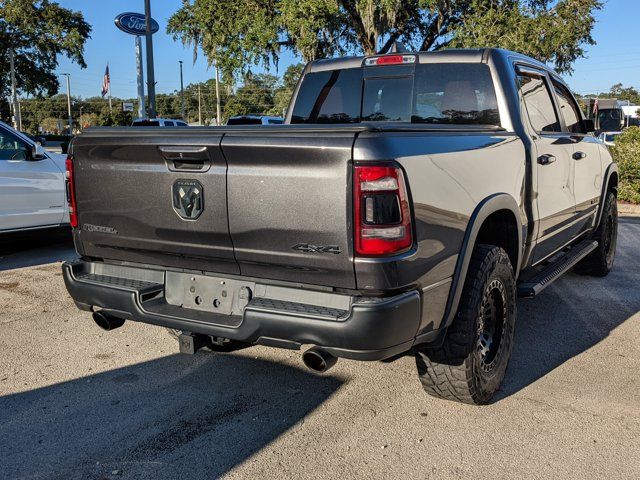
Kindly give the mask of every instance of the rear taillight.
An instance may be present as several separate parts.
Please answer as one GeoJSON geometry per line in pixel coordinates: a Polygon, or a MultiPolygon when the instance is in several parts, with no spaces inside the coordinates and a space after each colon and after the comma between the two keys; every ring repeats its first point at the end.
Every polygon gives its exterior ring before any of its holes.
{"type": "Polygon", "coordinates": [[[354,220],[355,250],[357,255],[368,256],[385,256],[400,253],[409,249],[412,244],[412,232],[411,217],[407,192],[403,174],[400,168],[390,165],[356,165],[354,175],[354,220]]]}
{"type": "Polygon", "coordinates": [[[78,224],[77,208],[75,191],[74,174],[73,159],[72,155],[68,155],[66,161],[66,194],[69,207],[69,212],[70,224],[72,228],[76,228],[78,224]]]}

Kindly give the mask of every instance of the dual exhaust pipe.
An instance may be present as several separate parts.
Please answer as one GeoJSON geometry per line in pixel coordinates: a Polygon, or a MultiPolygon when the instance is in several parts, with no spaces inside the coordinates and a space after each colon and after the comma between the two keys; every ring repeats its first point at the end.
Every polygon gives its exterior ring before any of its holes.
{"type": "MultiPolygon", "coordinates": [[[[308,369],[321,373],[325,373],[337,363],[337,358],[322,348],[315,346],[305,351],[302,356],[303,362],[308,369]]],[[[124,325],[125,319],[111,315],[102,310],[93,312],[92,316],[94,321],[100,328],[106,331],[114,330],[124,325]]]]}

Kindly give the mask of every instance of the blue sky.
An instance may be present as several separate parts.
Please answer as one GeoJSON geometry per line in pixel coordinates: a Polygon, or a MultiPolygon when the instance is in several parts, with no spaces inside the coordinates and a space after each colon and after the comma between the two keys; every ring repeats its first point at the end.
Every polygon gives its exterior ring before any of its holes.
{"type": "MultiPolygon", "coordinates": [[[[105,66],[109,61],[113,96],[129,98],[136,96],[134,37],[118,30],[113,21],[117,14],[127,11],[144,12],[144,0],[58,0],[62,6],[83,12],[86,20],[93,26],[92,38],[85,45],[85,59],[88,67],[84,70],[61,56],[58,73],[71,73],[72,94],[86,97],[99,95],[105,66]]],[[[571,87],[579,93],[608,91],[610,86],[617,83],[640,88],[640,52],[634,39],[637,33],[636,23],[640,16],[640,0],[606,0],[605,9],[597,14],[597,23],[592,34],[597,44],[587,49],[587,58],[578,60],[574,66],[576,72],[566,78],[571,87]]],[[[160,25],[160,31],[154,35],[154,46],[156,89],[158,93],[167,93],[179,89],[179,60],[184,61],[184,80],[186,84],[212,78],[213,71],[207,68],[205,56],[199,56],[197,62],[192,65],[192,50],[174,41],[165,32],[168,19],[180,6],[181,0],[152,0],[152,15],[160,25]]],[[[282,73],[289,64],[297,60],[291,55],[286,53],[281,60],[278,72],[273,68],[272,73],[282,73]]],[[[62,92],[66,85],[61,81],[62,92]]]]}

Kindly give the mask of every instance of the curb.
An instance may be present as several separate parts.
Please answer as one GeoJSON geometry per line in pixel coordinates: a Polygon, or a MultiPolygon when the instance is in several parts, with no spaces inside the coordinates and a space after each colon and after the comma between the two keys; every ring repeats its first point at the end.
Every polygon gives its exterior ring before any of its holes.
{"type": "Polygon", "coordinates": [[[624,203],[618,202],[618,212],[620,216],[625,216],[640,217],[640,205],[636,205],[628,203],[624,203]]]}

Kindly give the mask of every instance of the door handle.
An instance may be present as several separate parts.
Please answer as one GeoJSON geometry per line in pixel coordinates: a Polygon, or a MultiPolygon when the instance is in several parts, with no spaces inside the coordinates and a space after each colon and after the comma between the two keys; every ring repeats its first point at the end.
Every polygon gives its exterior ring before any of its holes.
{"type": "Polygon", "coordinates": [[[159,146],[159,150],[164,158],[170,170],[174,171],[181,170],[204,171],[208,170],[210,166],[210,162],[207,151],[207,147],[202,146],[159,146]]]}
{"type": "Polygon", "coordinates": [[[577,151],[572,155],[573,159],[578,160],[579,160],[583,159],[587,157],[587,155],[585,152],[577,151]]]}
{"type": "Polygon", "coordinates": [[[546,154],[545,154],[538,157],[538,163],[542,165],[547,165],[552,163],[556,161],[556,157],[554,155],[546,154]]]}
{"type": "Polygon", "coordinates": [[[178,159],[182,160],[186,159],[197,160],[202,160],[207,158],[207,148],[199,146],[160,146],[159,149],[165,158],[170,159],[178,159]]]}

